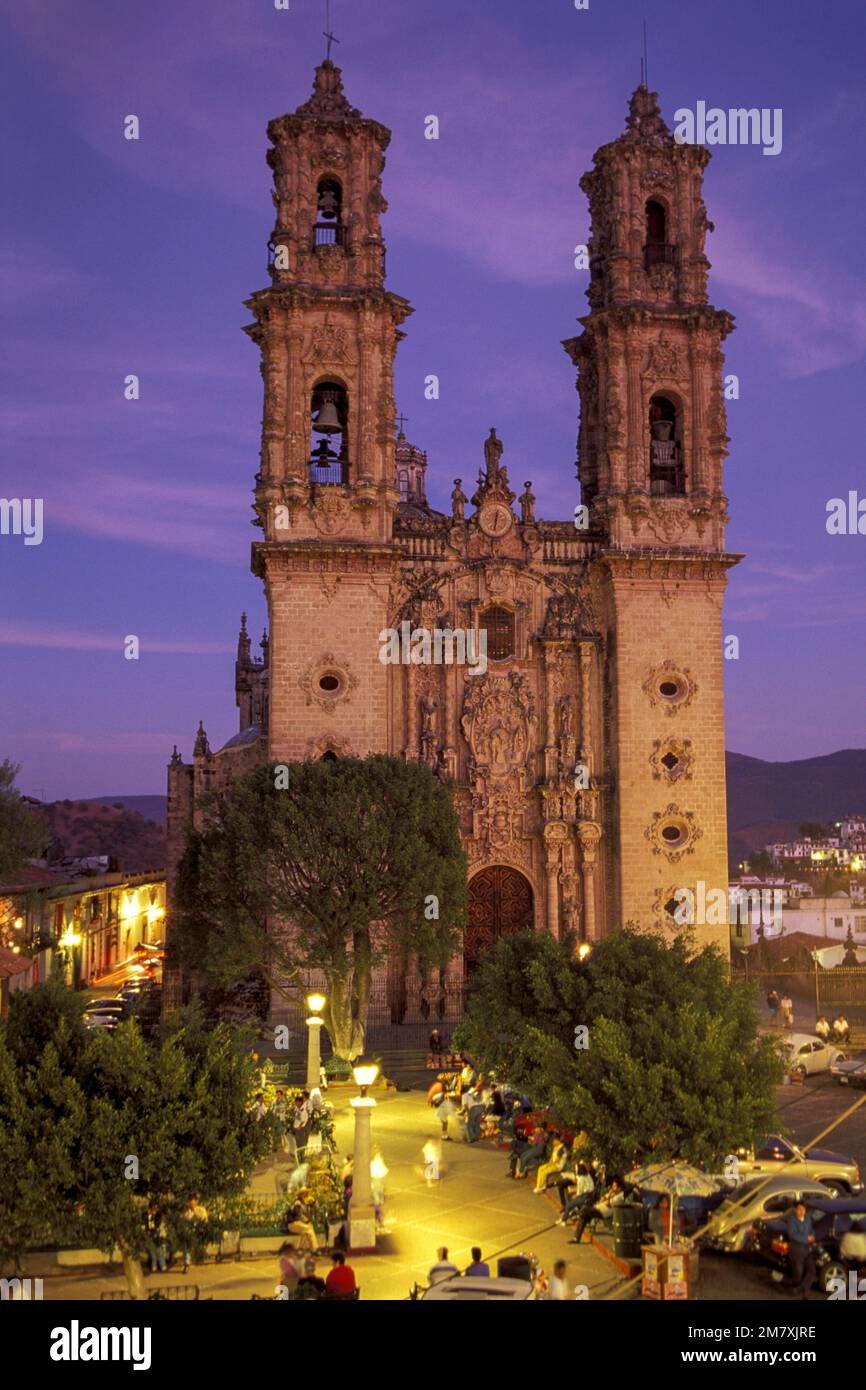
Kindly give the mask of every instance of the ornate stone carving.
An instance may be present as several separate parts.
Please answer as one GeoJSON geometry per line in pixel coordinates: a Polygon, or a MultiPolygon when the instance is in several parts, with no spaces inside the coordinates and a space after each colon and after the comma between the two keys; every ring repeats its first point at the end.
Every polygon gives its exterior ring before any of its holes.
{"type": "Polygon", "coordinates": [[[351,510],[351,499],[340,489],[333,487],[324,487],[317,490],[311,510],[312,519],[317,530],[324,535],[333,535],[343,528],[351,510]]]}
{"type": "Polygon", "coordinates": [[[518,672],[512,672],[505,676],[487,675],[468,679],[465,688],[461,726],[477,767],[493,778],[503,778],[511,771],[525,766],[534,748],[535,707],[527,678],[518,672]]]}
{"type": "Polygon", "coordinates": [[[703,831],[697,823],[693,812],[681,810],[677,804],[672,802],[661,811],[654,811],[650,825],[645,828],[645,838],[650,841],[653,854],[665,856],[670,863],[678,863],[686,854],[693,854],[695,842],[702,837],[703,831]]]}
{"type": "Polygon", "coordinates": [[[308,362],[323,364],[327,363],[348,364],[354,360],[348,332],[345,326],[331,323],[327,317],[324,322],[314,326],[309,349],[304,360],[308,362]]]}
{"type": "Polygon", "coordinates": [[[592,596],[583,574],[565,576],[550,572],[545,577],[554,592],[548,602],[543,631],[543,636],[571,639],[580,634],[592,634],[598,630],[598,620],[592,596]]]}
{"type": "Polygon", "coordinates": [[[314,738],[310,738],[307,743],[306,750],[306,760],[311,761],[320,759],[326,752],[333,752],[340,757],[353,757],[357,756],[349,740],[335,734],[329,734],[314,738]]]}
{"type": "Polygon", "coordinates": [[[653,376],[678,379],[682,371],[682,359],[679,347],[670,341],[663,335],[651,346],[647,363],[647,373],[653,376]]]}
{"type": "Polygon", "coordinates": [[[672,783],[681,779],[688,780],[692,778],[693,757],[691,751],[691,739],[678,740],[669,738],[664,740],[659,739],[653,740],[653,751],[650,756],[649,761],[653,769],[654,780],[664,780],[672,783]]]}
{"type": "Polygon", "coordinates": [[[306,693],[306,705],[317,704],[325,713],[332,714],[339,705],[349,700],[352,692],[358,685],[359,681],[349,662],[328,652],[323,654],[309,664],[298,680],[298,685],[306,693]],[[337,683],[332,686],[320,684],[323,679],[328,683],[332,680],[337,683]]]}
{"type": "Polygon", "coordinates": [[[642,687],[653,706],[662,708],[667,716],[672,716],[691,703],[698,689],[696,682],[687,668],[682,668],[669,659],[654,667],[648,674],[642,687]]]}

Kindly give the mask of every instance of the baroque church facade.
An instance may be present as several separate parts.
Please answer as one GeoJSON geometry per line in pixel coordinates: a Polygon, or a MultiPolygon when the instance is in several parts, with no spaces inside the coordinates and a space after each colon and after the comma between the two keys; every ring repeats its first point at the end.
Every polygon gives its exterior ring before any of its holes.
{"type": "MultiPolygon", "coordinates": [[[[453,787],[469,866],[469,912],[463,952],[449,970],[448,1014],[456,1011],[460,982],[501,934],[530,926],[592,942],[620,924],[676,931],[677,888],[727,888],[722,606],[727,570],[739,557],[725,552],[723,341],[734,321],[708,303],[703,147],[676,144],[646,86],[632,96],[625,133],[600,149],[581,183],[591,213],[589,311],[564,347],[577,372],[580,415],[575,513],[553,521],[538,517],[530,482],[517,496],[495,428],[489,431],[475,488],[455,479],[450,515],[432,509],[426,498],[426,455],[397,431],[392,366],[412,306],[386,286],[381,179],[390,132],[349,105],[338,68],[328,59],[317,68],[312,98],[268,126],[276,222],[270,244],[270,284],[247,300],[264,383],[261,464],[255,479],[252,570],[263,582],[270,622],[258,657],[243,623],[235,663],[240,732],[215,753],[200,726],[190,764],[174,753],[169,769],[169,885],[200,795],[256,764],[387,752],[426,762],[453,787]],[[487,634],[486,670],[463,664],[382,663],[380,633],[420,628],[487,634]]],[[[411,973],[401,984],[400,1018],[423,1017],[426,984],[411,973]]],[[[699,927],[698,938],[728,948],[727,925],[699,927]]]]}

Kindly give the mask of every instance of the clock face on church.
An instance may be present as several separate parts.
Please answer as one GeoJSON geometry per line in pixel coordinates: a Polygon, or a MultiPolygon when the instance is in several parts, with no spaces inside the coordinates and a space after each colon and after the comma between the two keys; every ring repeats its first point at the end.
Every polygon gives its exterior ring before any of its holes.
{"type": "Polygon", "coordinates": [[[502,502],[493,502],[483,505],[478,514],[478,523],[481,530],[490,537],[498,538],[504,536],[512,524],[513,518],[510,508],[502,502]]]}

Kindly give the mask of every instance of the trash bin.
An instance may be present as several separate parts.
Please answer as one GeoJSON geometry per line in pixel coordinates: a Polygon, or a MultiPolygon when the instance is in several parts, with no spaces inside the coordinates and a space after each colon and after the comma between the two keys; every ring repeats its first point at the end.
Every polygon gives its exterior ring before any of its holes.
{"type": "Polygon", "coordinates": [[[638,1203],[623,1203],[612,1208],[612,1227],[614,1243],[614,1253],[618,1258],[640,1261],[643,1221],[643,1206],[638,1203]]]}
{"type": "Polygon", "coordinates": [[[530,1259],[524,1255],[514,1255],[499,1258],[497,1262],[497,1277],[503,1278],[522,1279],[528,1282],[532,1282],[532,1267],[530,1259]]]}

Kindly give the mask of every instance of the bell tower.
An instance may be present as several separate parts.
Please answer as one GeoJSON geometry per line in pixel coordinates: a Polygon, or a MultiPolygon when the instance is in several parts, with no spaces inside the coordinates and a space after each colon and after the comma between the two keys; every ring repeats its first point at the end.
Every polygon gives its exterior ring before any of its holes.
{"type": "Polygon", "coordinates": [[[268,245],[270,285],[246,301],[255,321],[245,330],[260,348],[264,393],[261,458],[254,498],[255,522],[265,534],[253,547],[253,571],[264,580],[270,615],[269,757],[302,759],[339,746],[360,755],[387,747],[384,719],[384,671],[377,659],[393,556],[393,519],[400,496],[396,485],[393,363],[402,323],[412,311],[409,302],[385,289],[385,248],[379,219],[387,207],[380,183],[391,132],[350,105],[343,91],[341,72],[328,57],[317,67],[312,96],[295,111],[268,124],[276,222],[268,245]],[[342,739],[329,739],[339,723],[342,739]]]}
{"type": "MultiPolygon", "coordinates": [[[[732,316],[708,304],[705,235],[712,228],[701,193],[707,149],[676,143],[662,117],[656,95],[642,85],[632,94],[625,133],[596,152],[593,169],[580,180],[591,214],[589,306],[581,334],[563,344],[578,369],[580,412],[577,477],[592,529],[605,537],[599,557],[607,608],[606,761],[612,772],[613,899],[618,920],[675,929],[678,888],[727,889],[722,608],[727,569],[740,558],[724,553],[727,510],[722,471],[727,449],[722,343],[733,326],[732,316]]],[[[727,923],[696,922],[700,937],[728,949],[727,923]]]]}
{"type": "Polygon", "coordinates": [[[663,546],[673,543],[717,551],[723,548],[726,511],[721,472],[728,442],[722,384],[722,342],[733,326],[732,315],[708,305],[705,234],[712,229],[702,197],[703,171],[710,157],[705,147],[676,144],[660,113],[656,95],[641,85],[632,96],[625,134],[596,152],[593,169],[581,181],[591,213],[589,316],[583,319],[584,333],[564,344],[578,369],[581,418],[578,451],[582,501],[615,545],[663,546]]]}

